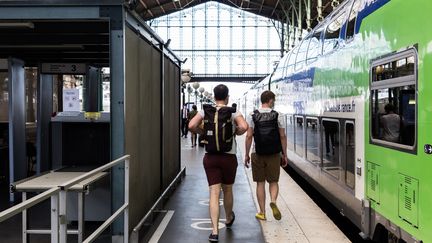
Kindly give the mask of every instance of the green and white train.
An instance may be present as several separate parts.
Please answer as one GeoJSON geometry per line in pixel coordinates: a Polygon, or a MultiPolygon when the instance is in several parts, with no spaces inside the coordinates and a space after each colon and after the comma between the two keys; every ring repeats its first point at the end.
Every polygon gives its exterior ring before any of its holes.
{"type": "Polygon", "coordinates": [[[381,241],[432,242],[432,32],[427,31],[432,23],[432,0],[347,0],[305,37],[301,43],[283,57],[274,73],[264,79],[245,94],[241,101],[240,107],[244,113],[251,113],[259,104],[259,95],[263,90],[270,89],[276,93],[276,110],[286,114],[288,143],[288,157],[291,161],[290,165],[332,202],[339,210],[362,230],[363,235],[381,241]]]}

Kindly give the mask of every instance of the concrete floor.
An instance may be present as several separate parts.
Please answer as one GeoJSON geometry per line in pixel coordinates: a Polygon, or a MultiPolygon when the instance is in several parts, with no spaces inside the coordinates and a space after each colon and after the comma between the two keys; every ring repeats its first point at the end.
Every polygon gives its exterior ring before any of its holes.
{"type": "MultiPolygon", "coordinates": [[[[237,140],[239,144],[238,162],[239,162],[234,190],[234,210],[236,214],[236,220],[232,229],[226,229],[223,224],[225,217],[223,207],[221,207],[221,229],[219,238],[221,242],[246,242],[250,243],[259,242],[350,242],[347,238],[321,210],[285,172],[281,169],[280,188],[280,195],[277,202],[282,213],[282,220],[276,222],[270,214],[271,210],[267,207],[267,221],[259,221],[254,218],[257,208],[255,192],[255,184],[251,178],[251,170],[245,170],[243,164],[242,153],[244,145],[244,138],[240,136],[237,140]]],[[[151,238],[150,242],[172,243],[193,242],[206,242],[211,228],[208,210],[208,186],[202,163],[202,158],[204,154],[204,148],[199,147],[191,148],[189,139],[182,139],[182,166],[186,166],[186,176],[166,205],[167,212],[164,218],[152,238],[149,236],[145,243],[151,238]]],[[[21,242],[21,215],[18,215],[0,224],[0,242],[16,243],[21,242]]],[[[49,202],[40,204],[30,211],[30,220],[32,228],[47,227],[49,223],[49,202]]],[[[0,191],[0,211],[11,206],[8,201],[7,191],[0,191]]],[[[33,236],[30,242],[49,242],[49,236],[33,236]]],[[[97,225],[86,225],[86,231],[94,229],[97,225]]],[[[76,237],[72,235],[67,241],[76,243],[76,237]]],[[[106,238],[97,242],[109,242],[110,240],[106,238]]]]}
{"type": "MultiPolygon", "coordinates": [[[[186,168],[186,176],[166,205],[165,210],[170,210],[173,212],[172,217],[158,242],[162,243],[201,242],[208,242],[208,237],[211,231],[210,217],[208,211],[208,185],[202,163],[202,158],[204,154],[204,148],[199,147],[191,148],[189,139],[182,139],[182,163],[186,168]]],[[[239,163],[236,180],[234,186],[234,210],[236,214],[236,221],[231,229],[226,229],[223,223],[225,219],[223,207],[221,206],[221,226],[219,238],[220,242],[246,242],[250,243],[259,242],[264,242],[263,236],[259,222],[254,217],[256,210],[247,178],[243,166],[239,163]]]]}
{"type": "MultiPolygon", "coordinates": [[[[279,195],[277,203],[283,218],[279,221],[275,220],[271,214],[269,193],[267,193],[266,206],[267,221],[260,221],[266,242],[284,242],[335,243],[345,243],[350,241],[345,235],[327,216],[321,209],[301,188],[282,168],[279,183],[279,195]]],[[[244,148],[244,136],[237,138],[239,149],[239,156],[243,158],[244,148]]],[[[256,184],[252,179],[252,172],[250,168],[246,172],[252,191],[256,191],[256,184]]],[[[258,207],[255,192],[253,195],[257,208],[258,207]]]]}

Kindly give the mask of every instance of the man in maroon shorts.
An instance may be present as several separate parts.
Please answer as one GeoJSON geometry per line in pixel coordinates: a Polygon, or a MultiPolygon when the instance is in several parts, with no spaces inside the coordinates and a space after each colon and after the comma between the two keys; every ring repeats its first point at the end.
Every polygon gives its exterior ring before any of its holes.
{"type": "Polygon", "coordinates": [[[226,224],[227,228],[231,227],[235,219],[235,215],[233,211],[233,198],[232,185],[234,184],[237,167],[236,146],[235,135],[242,135],[247,131],[248,126],[242,114],[234,108],[227,106],[229,99],[227,86],[221,84],[213,88],[216,106],[206,106],[189,122],[189,130],[205,136],[203,141],[206,145],[206,153],[203,160],[204,167],[209,185],[210,197],[209,209],[212,223],[212,232],[209,237],[209,241],[214,242],[218,242],[219,208],[219,200],[221,188],[224,194],[224,205],[226,217],[226,224]],[[199,126],[204,120],[204,127],[199,126]]]}

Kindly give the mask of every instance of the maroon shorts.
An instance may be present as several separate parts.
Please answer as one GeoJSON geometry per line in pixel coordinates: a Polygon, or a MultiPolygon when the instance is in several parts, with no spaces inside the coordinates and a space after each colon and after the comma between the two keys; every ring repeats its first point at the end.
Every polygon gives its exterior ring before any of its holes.
{"type": "Polygon", "coordinates": [[[234,184],[237,168],[238,162],[237,164],[237,159],[236,155],[232,154],[208,154],[206,153],[203,159],[204,168],[206,173],[209,186],[222,183],[222,184],[229,185],[234,184]]]}

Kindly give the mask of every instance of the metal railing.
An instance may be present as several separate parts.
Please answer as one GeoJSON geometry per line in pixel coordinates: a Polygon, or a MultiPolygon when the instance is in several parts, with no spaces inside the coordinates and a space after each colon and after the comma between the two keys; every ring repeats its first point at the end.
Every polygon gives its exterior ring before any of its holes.
{"type": "Polygon", "coordinates": [[[67,192],[72,186],[81,182],[97,174],[113,167],[123,162],[124,162],[124,169],[125,177],[124,204],[83,242],[85,243],[89,243],[93,241],[121,215],[121,213],[124,213],[124,242],[129,243],[129,226],[128,222],[129,218],[129,165],[130,155],[126,155],[105,165],[95,169],[89,172],[58,186],[50,189],[1,212],[0,213],[0,223],[47,199],[51,197],[51,203],[52,207],[57,208],[56,205],[59,204],[59,210],[51,210],[51,243],[58,243],[56,242],[67,243],[67,221],[66,212],[67,192]]]}
{"type": "Polygon", "coordinates": [[[161,195],[146,214],[132,231],[131,238],[131,243],[138,243],[140,238],[139,232],[144,225],[146,221],[147,221],[157,208],[158,206],[163,200],[167,195],[168,193],[180,179],[186,175],[186,167],[183,167],[182,169],[172,181],[170,184],[161,195]]]}

